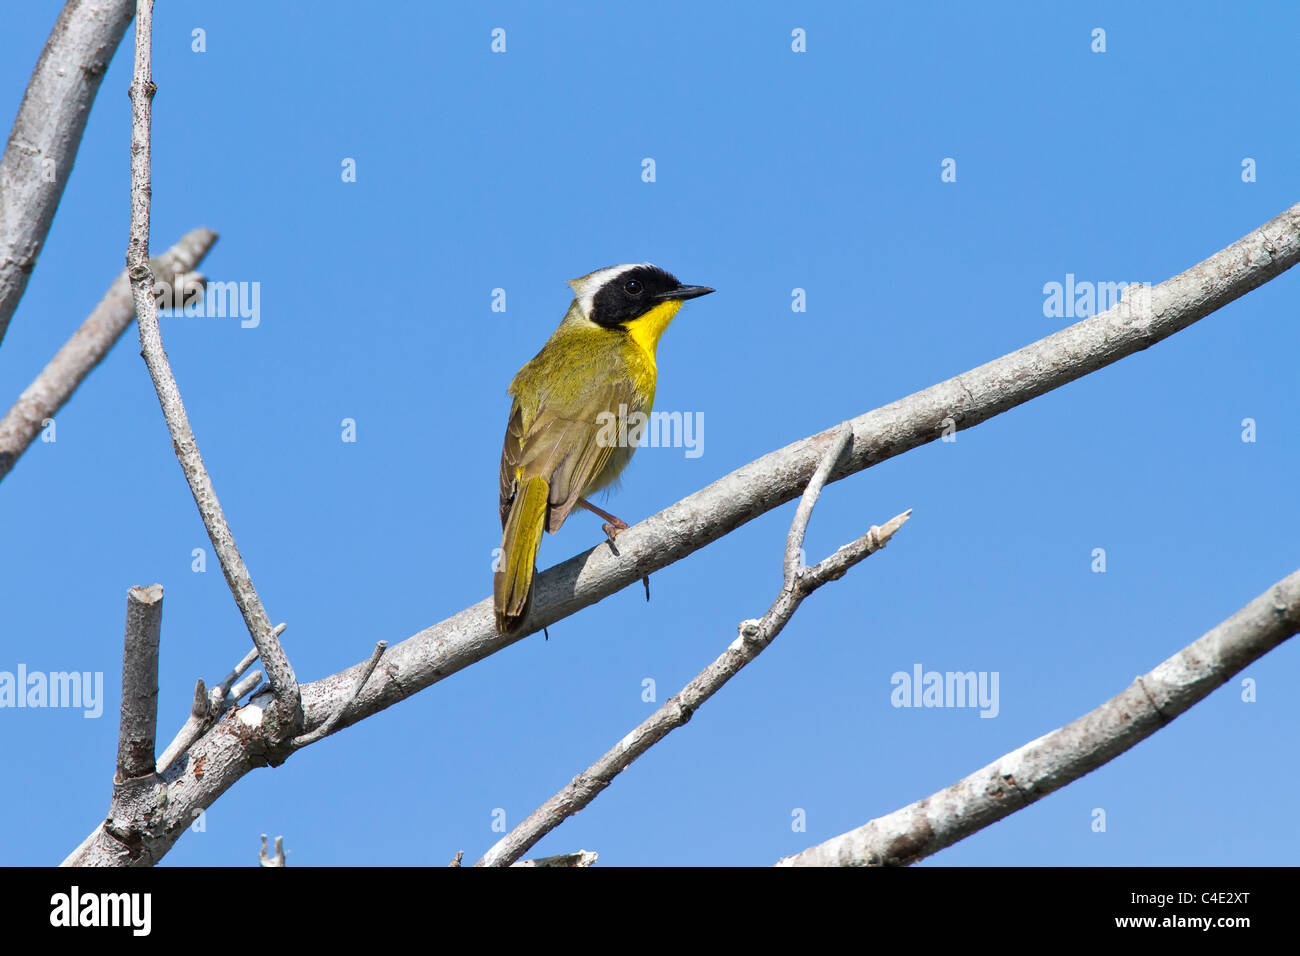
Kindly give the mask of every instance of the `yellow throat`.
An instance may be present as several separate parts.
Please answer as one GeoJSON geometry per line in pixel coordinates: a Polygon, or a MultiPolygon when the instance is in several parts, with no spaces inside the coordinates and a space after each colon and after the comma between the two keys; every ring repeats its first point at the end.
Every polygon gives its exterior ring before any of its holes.
{"type": "Polygon", "coordinates": [[[631,338],[649,357],[652,362],[655,360],[658,341],[683,304],[681,300],[670,300],[662,303],[627,324],[628,331],[631,338]]]}

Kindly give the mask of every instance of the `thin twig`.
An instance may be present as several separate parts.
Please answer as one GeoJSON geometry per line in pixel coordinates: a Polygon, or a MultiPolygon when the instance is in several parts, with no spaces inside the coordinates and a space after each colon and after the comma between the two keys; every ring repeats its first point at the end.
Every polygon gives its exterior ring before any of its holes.
{"type": "Polygon", "coordinates": [[[388,641],[378,641],[366,666],[358,677],[351,695],[326,721],[313,730],[294,739],[292,744],[295,748],[305,746],[315,742],[330,734],[344,717],[348,709],[364,687],[374,670],[388,645],[388,641]]]}
{"type": "Polygon", "coordinates": [[[158,759],[156,765],[156,773],[163,774],[178,757],[187,752],[190,746],[208,729],[212,722],[210,701],[203,679],[197,679],[190,715],[180,730],[158,759]]]}
{"type": "Polygon", "coordinates": [[[138,0],[134,75],[130,90],[132,104],[131,223],[127,255],[127,264],[135,301],[142,352],[154,384],[177,455],[230,588],[267,673],[279,712],[267,723],[266,734],[274,745],[288,739],[303,725],[300,692],[294,671],[278,640],[273,635],[270,621],[253,585],[206,470],[161,340],[152,273],[147,265],[150,218],[150,146],[151,104],[156,88],[151,78],[152,0],[138,0]]]}
{"type": "Polygon", "coordinates": [[[852,438],[852,427],[845,421],[832,436],[832,441],[820,462],[801,498],[788,535],[784,564],[784,577],[788,587],[797,576],[803,565],[803,546],[807,527],[817,501],[834,465],[852,438]]]}
{"type": "Polygon", "coordinates": [[[1300,569],[1279,582],[1197,640],[1136,680],[1124,691],[1064,727],[1028,743],[939,792],[777,863],[784,866],[904,865],[914,863],[1014,813],[1115,758],[1165,726],[1261,656],[1300,631],[1300,569]]]}
{"type": "Polygon", "coordinates": [[[115,782],[121,783],[154,773],[158,691],[158,661],[163,592],[162,586],[156,584],[148,587],[132,587],[128,592],[122,675],[122,696],[119,741],[115,782]]]}
{"type": "Polygon", "coordinates": [[[832,438],[811,478],[792,521],[784,554],[785,575],[782,590],[762,620],[741,622],[737,639],[718,658],[616,745],[507,834],[474,865],[479,866],[510,866],[554,828],[593,801],[616,777],[650,747],[690,720],[697,709],[774,640],[806,597],[825,583],[842,576],[847,569],[883,547],[908,519],[910,510],[888,521],[882,529],[876,527],[810,569],[803,567],[799,558],[811,512],[834,465],[853,434],[846,423],[832,438]]]}

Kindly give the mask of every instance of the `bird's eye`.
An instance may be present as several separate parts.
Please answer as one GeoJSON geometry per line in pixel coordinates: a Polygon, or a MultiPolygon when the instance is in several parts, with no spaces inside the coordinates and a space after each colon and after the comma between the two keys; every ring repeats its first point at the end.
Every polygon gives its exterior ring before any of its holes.
{"type": "Polygon", "coordinates": [[[640,295],[643,290],[643,285],[639,280],[631,279],[625,283],[624,288],[627,293],[634,296],[640,295]]]}

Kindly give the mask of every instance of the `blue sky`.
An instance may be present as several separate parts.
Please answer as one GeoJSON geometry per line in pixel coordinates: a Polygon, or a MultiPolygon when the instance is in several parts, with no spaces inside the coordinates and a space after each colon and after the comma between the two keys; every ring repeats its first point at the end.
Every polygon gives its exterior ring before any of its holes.
{"type": "MultiPolygon", "coordinates": [[[[638,521],[759,455],[1004,354],[1072,321],[1043,315],[1045,283],[1163,281],[1286,209],[1300,193],[1300,132],[1277,105],[1295,101],[1295,8],[1177,4],[648,5],[167,3],[155,11],[153,250],[204,224],[222,235],[203,269],[212,278],[260,284],[260,320],[163,318],[163,336],[210,472],[252,574],[301,680],[320,679],[487,596],[498,539],[497,470],[511,375],[538,350],[570,302],[565,280],[613,263],[649,260],[718,293],[687,304],[660,344],[657,408],[704,416],[704,454],[643,448],[606,507],[638,521]],[[791,51],[792,29],[806,30],[807,52],[791,51]]],[[[1098,705],[1297,567],[1297,275],[1286,274],[1171,339],[979,426],[828,487],[806,541],[812,560],[908,507],[915,515],[889,548],[809,599],[771,649],[582,812],[537,846],[536,856],[586,847],[610,865],[766,864],[925,796],[1098,705]],[[891,707],[891,674],[922,668],[999,674],[999,712],[891,707]]],[[[663,701],[713,659],[778,590],[791,503],[656,575],[648,606],[637,585],[291,758],[243,778],[168,855],[163,865],[252,865],[261,832],[284,835],[291,865],[444,864],[460,849],[472,860],[495,842],[494,811],[511,827],[646,717],[645,678],[663,701]]],[[[249,643],[215,560],[194,574],[191,549],[210,547],[176,461],[132,330],[58,416],[55,443],[35,443],[0,487],[0,670],[103,672],[106,711],[0,710],[1,817],[25,821],[0,837],[0,862],[58,862],[105,814],[113,774],[125,592],[131,584],[164,584],[159,735],[166,741],[185,718],[195,678],[220,679],[249,643]]],[[[1300,853],[1293,817],[1296,645],[1250,665],[1254,703],[1234,680],[1153,738],[1064,790],[932,858],[927,864],[1284,864],[1300,853]]],[[[0,405],[7,407],[98,301],[124,260],[128,211],[130,33],[107,74],[47,244],[0,352],[0,405]]],[[[59,6],[15,4],[0,38],[0,94],[12,116],[59,6]]],[[[600,541],[599,521],[579,513],[541,547],[544,568],[600,541]]]]}

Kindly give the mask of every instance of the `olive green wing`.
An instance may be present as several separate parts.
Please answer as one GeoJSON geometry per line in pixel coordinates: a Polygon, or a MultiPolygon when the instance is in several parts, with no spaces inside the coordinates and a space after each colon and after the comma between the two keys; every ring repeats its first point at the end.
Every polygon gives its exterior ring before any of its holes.
{"type": "Polygon", "coordinates": [[[500,468],[500,493],[499,506],[501,522],[504,530],[517,489],[517,470],[522,458],[522,445],[524,430],[520,402],[516,399],[513,403],[504,440],[500,468]]]}
{"type": "Polygon", "coordinates": [[[549,532],[557,531],[586,489],[602,472],[617,448],[617,417],[621,405],[627,410],[639,409],[631,383],[609,382],[584,389],[578,403],[559,403],[545,399],[533,420],[525,427],[518,402],[512,412],[502,456],[502,513],[508,514],[510,497],[519,483],[534,477],[542,477],[549,486],[549,532]]]}

